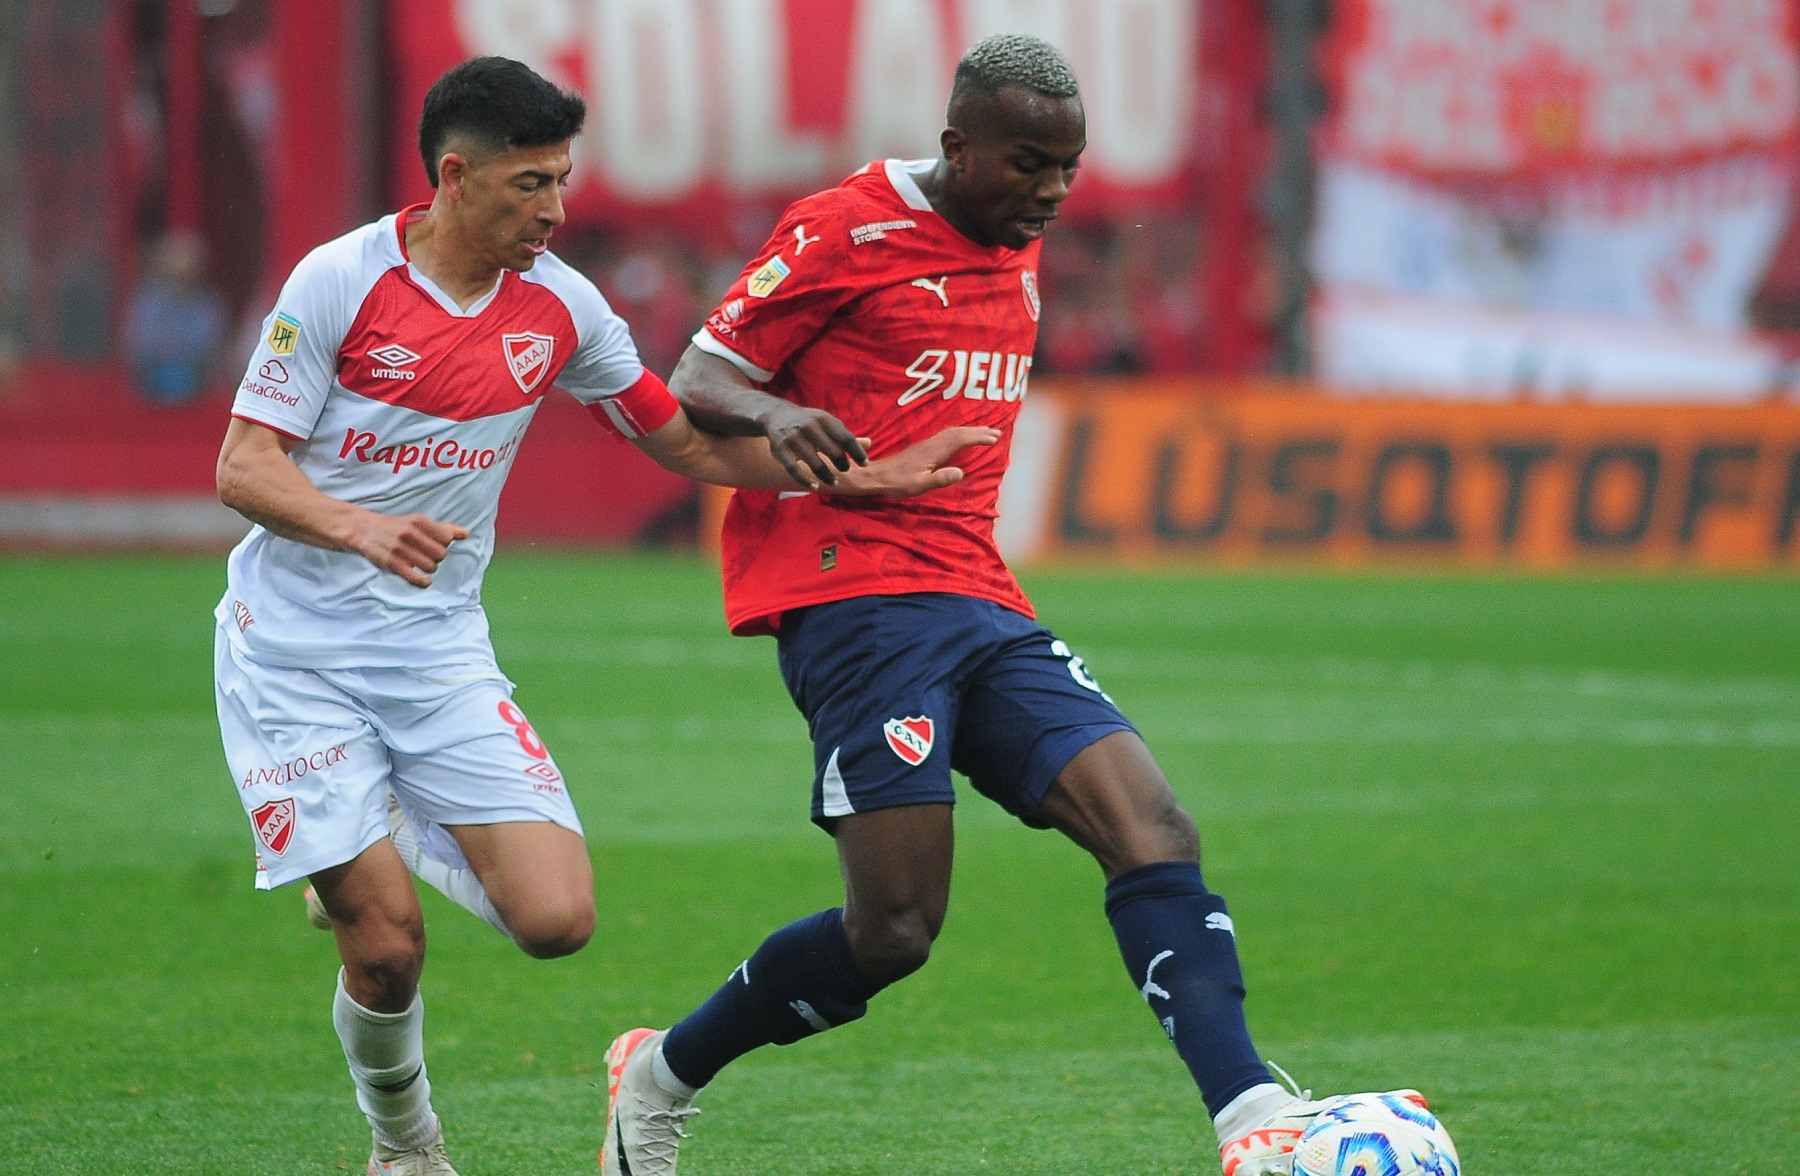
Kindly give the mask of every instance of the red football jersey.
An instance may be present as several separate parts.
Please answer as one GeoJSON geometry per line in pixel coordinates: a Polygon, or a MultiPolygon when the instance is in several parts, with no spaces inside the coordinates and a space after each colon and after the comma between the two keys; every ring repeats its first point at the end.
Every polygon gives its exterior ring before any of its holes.
{"type": "Polygon", "coordinates": [[[872,443],[871,456],[889,455],[952,425],[985,425],[1003,431],[998,445],[967,449],[955,459],[966,475],[956,486],[911,499],[855,498],[797,492],[736,491],[727,510],[722,537],[725,608],[733,633],[773,633],[786,609],[864,595],[945,592],[984,598],[1031,616],[1031,606],[998,552],[993,534],[1000,483],[1008,463],[1013,424],[1027,389],[1040,309],[1036,275],[1039,244],[1020,250],[979,247],[934,212],[915,179],[934,163],[874,162],[838,186],[790,205],[772,237],[693,339],[698,347],[731,362],[773,394],[829,412],[872,443]]]}

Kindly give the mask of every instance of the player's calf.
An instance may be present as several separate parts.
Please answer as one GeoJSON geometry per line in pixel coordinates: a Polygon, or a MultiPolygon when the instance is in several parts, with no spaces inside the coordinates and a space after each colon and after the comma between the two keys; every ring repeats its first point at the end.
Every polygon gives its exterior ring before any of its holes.
{"type": "Polygon", "coordinates": [[[863,1017],[869,1000],[885,986],[860,972],[845,936],[841,910],[834,908],[798,921],[771,934],[701,1007],[669,1030],[660,1051],[675,1078],[695,1090],[705,1086],[727,1063],[763,1045],[788,1045],[863,1017]]]}

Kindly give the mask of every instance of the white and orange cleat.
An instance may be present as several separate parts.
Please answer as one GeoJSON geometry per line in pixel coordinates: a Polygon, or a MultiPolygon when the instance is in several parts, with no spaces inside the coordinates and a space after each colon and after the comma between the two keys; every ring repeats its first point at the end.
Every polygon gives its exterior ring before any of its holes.
{"type": "MultiPolygon", "coordinates": [[[[1294,1164],[1294,1154],[1301,1136],[1317,1117],[1350,1096],[1335,1096],[1313,1101],[1310,1091],[1296,1091],[1258,1118],[1256,1126],[1221,1142],[1220,1152],[1223,1176],[1291,1176],[1294,1164]]],[[[1429,1104],[1417,1090],[1403,1089],[1387,1092],[1427,1110],[1429,1104]]]]}
{"type": "Polygon", "coordinates": [[[687,1098],[667,1092],[654,1080],[651,1063],[666,1031],[638,1027],[616,1038],[607,1051],[608,1101],[604,1144],[598,1160],[602,1176],[675,1176],[680,1143],[688,1134],[681,1125],[698,1111],[687,1098]]]}
{"type": "Polygon", "coordinates": [[[312,885],[308,884],[304,889],[302,895],[304,903],[306,919],[314,927],[327,932],[333,929],[333,921],[312,885]]]}
{"type": "Polygon", "coordinates": [[[447,1158],[441,1133],[417,1149],[398,1151],[376,1142],[367,1167],[367,1176],[458,1176],[447,1158]]]}
{"type": "Polygon", "coordinates": [[[1290,1096],[1290,1102],[1268,1115],[1253,1129],[1222,1143],[1220,1152],[1223,1176],[1292,1176],[1294,1152],[1301,1136],[1317,1115],[1328,1107],[1336,1099],[1316,1100],[1290,1096]]]}

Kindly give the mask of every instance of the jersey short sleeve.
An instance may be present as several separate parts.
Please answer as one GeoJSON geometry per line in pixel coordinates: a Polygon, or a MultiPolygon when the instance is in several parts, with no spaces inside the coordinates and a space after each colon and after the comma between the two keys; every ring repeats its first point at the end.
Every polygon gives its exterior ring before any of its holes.
{"type": "Polygon", "coordinates": [[[766,383],[788,360],[811,342],[845,304],[865,292],[847,253],[850,239],[844,222],[850,213],[841,190],[833,189],[790,206],[761,252],[746,268],[692,341],[698,348],[731,362],[753,380],[766,383]]]}
{"type": "Polygon", "coordinates": [[[556,384],[587,405],[619,394],[637,383],[646,372],[626,323],[611,307],[591,281],[551,253],[543,255],[525,277],[550,289],[566,307],[577,333],[576,349],[555,380],[556,384]]]}
{"type": "Polygon", "coordinates": [[[323,411],[337,374],[338,352],[367,286],[357,261],[342,239],[317,248],[302,259],[286,282],[271,313],[263,323],[259,339],[234,400],[232,414],[303,440],[310,437],[323,411]]]}

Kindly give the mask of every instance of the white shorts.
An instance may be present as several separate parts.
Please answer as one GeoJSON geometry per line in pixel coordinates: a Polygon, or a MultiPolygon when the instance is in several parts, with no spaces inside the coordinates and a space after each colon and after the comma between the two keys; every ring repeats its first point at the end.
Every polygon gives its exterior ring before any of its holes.
{"type": "Polygon", "coordinates": [[[549,821],[579,834],[583,831],[560,772],[546,747],[512,699],[513,685],[493,663],[413,669],[316,670],[265,666],[241,653],[220,627],[215,638],[216,701],[226,758],[250,822],[256,851],[256,886],[266,890],[349,861],[388,834],[386,807],[390,789],[420,832],[426,852],[457,867],[467,863],[443,826],[549,821]]]}

